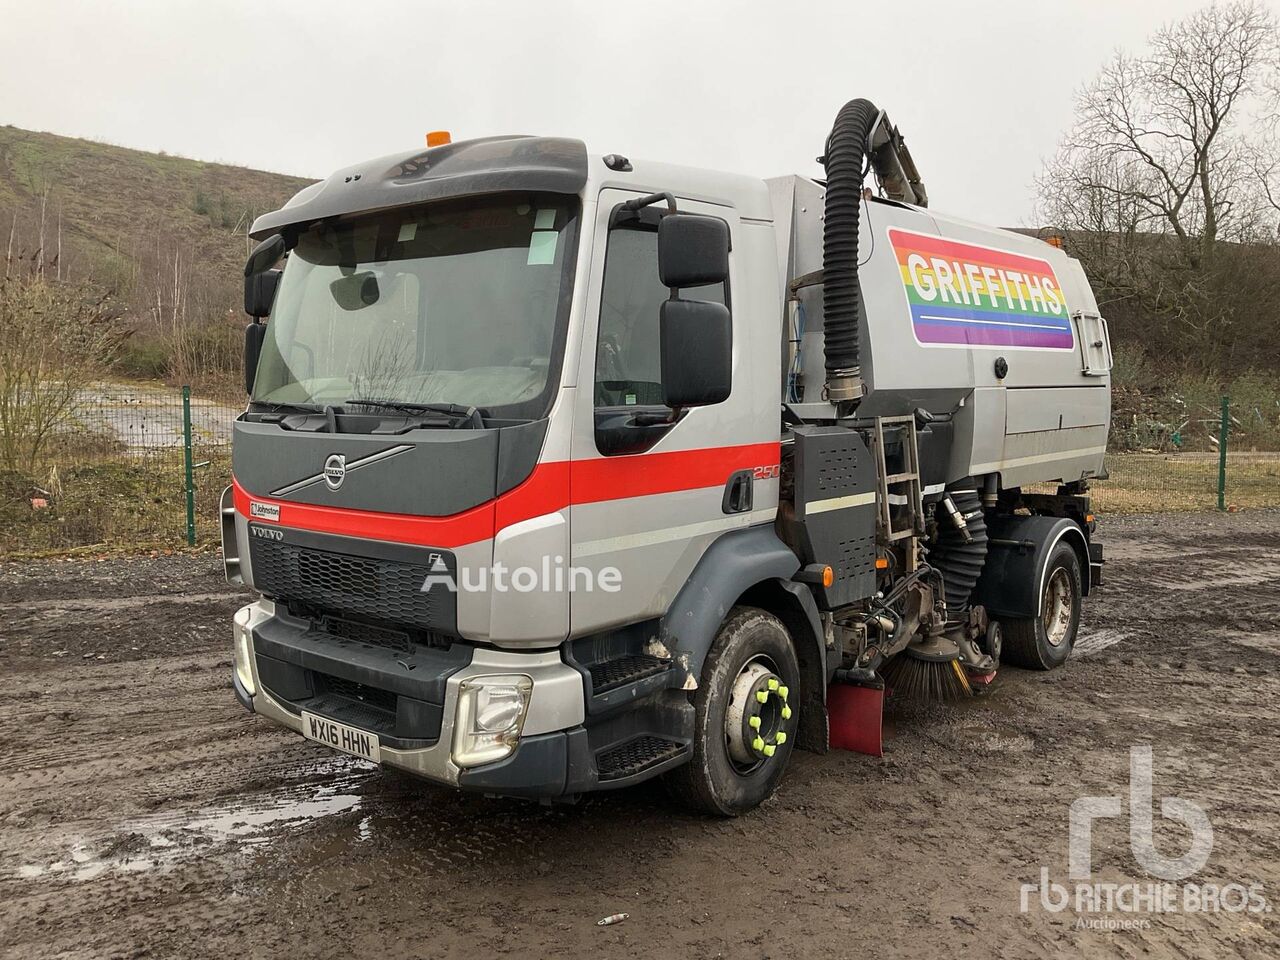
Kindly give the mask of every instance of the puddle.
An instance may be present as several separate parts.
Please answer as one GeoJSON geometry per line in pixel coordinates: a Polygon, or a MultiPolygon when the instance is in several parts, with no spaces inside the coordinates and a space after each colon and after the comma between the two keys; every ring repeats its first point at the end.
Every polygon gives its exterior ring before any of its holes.
{"type": "MultiPolygon", "coordinates": [[[[96,842],[77,837],[63,857],[51,862],[19,865],[17,872],[19,879],[67,878],[76,881],[89,881],[108,873],[142,872],[182,861],[216,846],[257,847],[269,843],[279,828],[300,826],[335,815],[360,809],[364,799],[355,791],[372,767],[364,761],[334,756],[299,769],[299,777],[330,776],[326,782],[291,785],[242,798],[230,798],[225,804],[184,811],[164,812],[120,823],[112,836],[96,842]]],[[[368,816],[362,819],[359,830],[361,841],[372,835],[368,816]]]]}

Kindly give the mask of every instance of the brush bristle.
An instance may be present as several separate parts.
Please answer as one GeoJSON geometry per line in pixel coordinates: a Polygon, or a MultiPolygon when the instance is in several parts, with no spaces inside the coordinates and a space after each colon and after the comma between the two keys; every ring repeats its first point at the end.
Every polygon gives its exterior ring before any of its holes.
{"type": "Polygon", "coordinates": [[[895,696],[922,701],[954,701],[973,694],[963,667],[958,660],[938,661],[925,661],[903,653],[887,662],[881,670],[882,675],[895,696]]]}

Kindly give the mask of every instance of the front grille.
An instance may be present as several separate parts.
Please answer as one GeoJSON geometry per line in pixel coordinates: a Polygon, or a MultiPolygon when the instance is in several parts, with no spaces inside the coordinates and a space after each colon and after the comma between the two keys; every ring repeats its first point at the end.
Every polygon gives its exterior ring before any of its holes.
{"type": "Polygon", "coordinates": [[[324,633],[343,639],[382,647],[405,653],[412,653],[413,644],[408,633],[401,631],[335,617],[323,617],[319,627],[324,633]]]}
{"type": "Polygon", "coordinates": [[[326,692],[351,700],[360,702],[372,708],[394,714],[397,707],[397,696],[393,693],[341,678],[327,675],[318,675],[326,692]]]}
{"type": "Polygon", "coordinates": [[[330,694],[323,694],[310,700],[304,707],[309,711],[342,723],[375,733],[382,737],[394,737],[396,733],[397,719],[395,714],[330,694]]]}
{"type": "Polygon", "coordinates": [[[281,599],[311,604],[321,609],[344,611],[391,623],[428,627],[446,624],[452,617],[440,606],[453,596],[441,586],[424,593],[421,588],[429,572],[427,566],[330,552],[264,539],[252,539],[251,558],[255,587],[263,593],[281,599]]]}

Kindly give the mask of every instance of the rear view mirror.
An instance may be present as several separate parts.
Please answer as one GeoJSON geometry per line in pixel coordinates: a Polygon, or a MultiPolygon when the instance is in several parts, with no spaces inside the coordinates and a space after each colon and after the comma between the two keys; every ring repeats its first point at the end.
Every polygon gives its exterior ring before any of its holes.
{"type": "Polygon", "coordinates": [[[344,310],[353,311],[372,305],[380,299],[380,289],[377,276],[371,271],[363,271],[338,278],[330,283],[330,291],[336,303],[344,310]]]}
{"type": "Polygon", "coordinates": [[[659,273],[662,284],[672,289],[722,283],[728,279],[730,243],[729,227],[725,221],[711,217],[677,213],[664,216],[659,223],[658,236],[659,273]]]}
{"type": "Polygon", "coordinates": [[[660,358],[664,404],[673,408],[701,406],[722,402],[731,394],[732,326],[730,312],[724,305],[705,301],[670,299],[662,303],[660,309],[660,358]]]}
{"type": "Polygon", "coordinates": [[[249,316],[259,319],[269,316],[275,297],[282,271],[275,269],[245,277],[244,302],[245,311],[249,316]]]}
{"type": "Polygon", "coordinates": [[[287,243],[280,234],[274,234],[259,243],[249,255],[244,268],[245,285],[244,292],[244,308],[249,316],[260,319],[269,315],[280,276],[280,271],[271,269],[287,251],[287,243]]]}
{"type": "Polygon", "coordinates": [[[250,254],[246,262],[244,273],[246,278],[262,273],[272,267],[287,252],[288,246],[284,238],[279,234],[275,234],[258,243],[250,254]]]}
{"type": "Polygon", "coordinates": [[[245,330],[244,353],[244,378],[246,394],[252,395],[256,374],[256,370],[267,328],[265,323],[257,322],[247,325],[245,330]]]}

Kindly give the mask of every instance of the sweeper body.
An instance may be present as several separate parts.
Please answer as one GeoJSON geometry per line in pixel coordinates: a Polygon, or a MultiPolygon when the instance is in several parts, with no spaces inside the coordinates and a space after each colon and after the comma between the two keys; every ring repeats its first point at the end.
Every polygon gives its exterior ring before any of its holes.
{"type": "Polygon", "coordinates": [[[664,775],[681,798],[725,816],[751,809],[774,791],[794,747],[877,749],[883,696],[965,696],[1004,663],[1047,670],[1065,662],[1102,562],[1085,491],[1101,472],[1110,410],[1108,333],[1080,265],[1047,242],[934,214],[899,132],[867,101],[851,102],[826,140],[825,177],[766,180],[590,153],[580,141],[520,136],[450,143],[345,169],[257,221],[246,275],[248,408],[234,426],[234,481],[223,497],[223,536],[228,575],[262,595],[235,615],[235,690],[246,708],[326,746],[467,790],[556,801],[664,775]],[[870,169],[881,195],[863,190],[870,169]]]}

